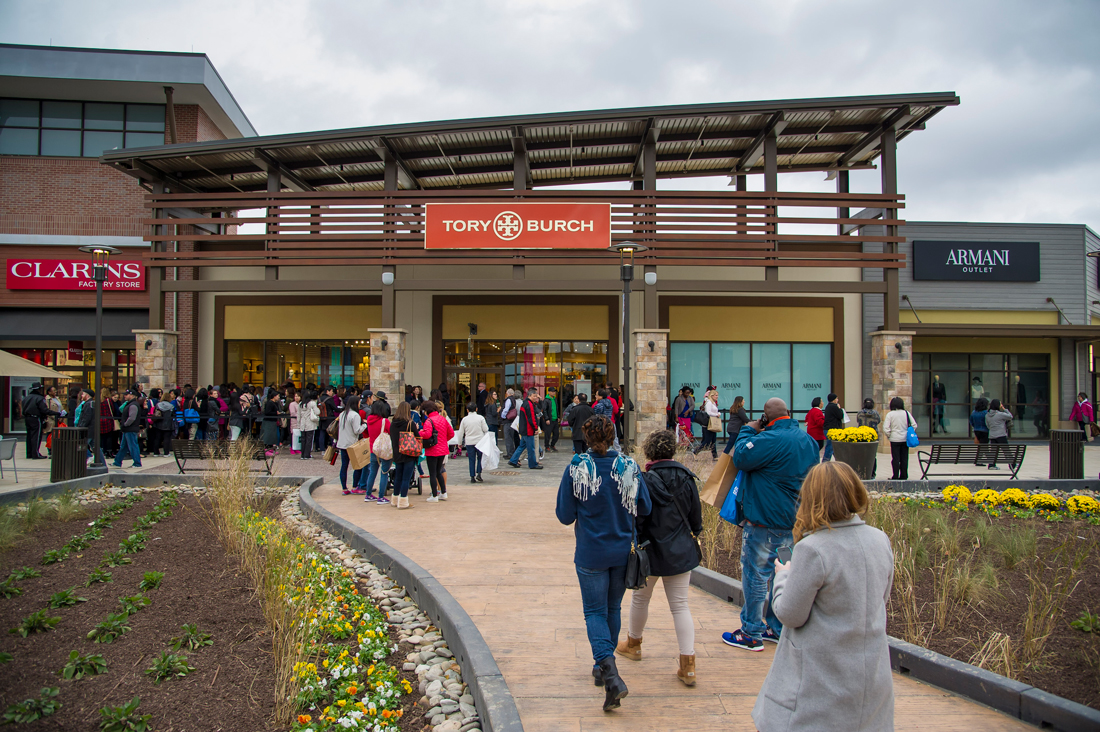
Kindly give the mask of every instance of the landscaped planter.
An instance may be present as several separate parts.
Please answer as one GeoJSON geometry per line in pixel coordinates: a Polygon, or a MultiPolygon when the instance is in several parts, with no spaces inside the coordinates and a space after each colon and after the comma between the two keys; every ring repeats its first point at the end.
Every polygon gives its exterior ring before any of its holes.
{"type": "Polygon", "coordinates": [[[878,442],[841,442],[833,441],[833,451],[836,460],[847,464],[855,470],[861,479],[868,480],[873,478],[877,456],[878,442]]]}

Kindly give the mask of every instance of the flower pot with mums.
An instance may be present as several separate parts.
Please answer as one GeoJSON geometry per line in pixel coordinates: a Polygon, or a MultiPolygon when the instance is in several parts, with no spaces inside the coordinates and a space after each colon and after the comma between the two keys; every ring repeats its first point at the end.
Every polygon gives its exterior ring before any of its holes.
{"type": "Polygon", "coordinates": [[[833,442],[833,453],[836,460],[847,464],[854,469],[861,479],[868,480],[874,476],[878,447],[878,433],[871,427],[864,426],[829,430],[826,437],[833,442]]]}

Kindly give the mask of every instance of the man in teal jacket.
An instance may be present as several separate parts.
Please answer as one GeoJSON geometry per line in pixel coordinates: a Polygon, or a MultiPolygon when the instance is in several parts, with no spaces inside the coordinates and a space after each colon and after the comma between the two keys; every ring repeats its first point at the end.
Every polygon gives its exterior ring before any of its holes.
{"type": "Polygon", "coordinates": [[[723,633],[722,638],[726,644],[752,651],[762,651],[764,639],[777,644],[782,627],[771,608],[770,591],[777,551],[780,546],[793,547],[792,531],[797,511],[801,484],[807,473],[818,461],[818,443],[801,429],[796,421],[789,416],[787,406],[782,399],[772,398],[764,405],[764,419],[748,422],[739,432],[733,454],[734,462],[741,473],[741,487],[738,497],[744,519],[741,564],[744,599],[741,611],[741,628],[731,633],[723,633]]]}

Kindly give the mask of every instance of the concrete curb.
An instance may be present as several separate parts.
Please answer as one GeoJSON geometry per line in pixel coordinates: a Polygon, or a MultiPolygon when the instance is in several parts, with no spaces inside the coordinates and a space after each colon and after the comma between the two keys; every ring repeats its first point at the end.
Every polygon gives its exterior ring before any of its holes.
{"type": "Polygon", "coordinates": [[[320,477],[303,482],[299,490],[301,510],[309,519],[345,542],[406,590],[408,594],[442,631],[450,649],[461,667],[463,679],[472,691],[484,732],[522,732],[523,726],[514,700],[489,648],[469,615],[445,588],[425,569],[403,554],[371,534],[351,524],[323,508],[312,498],[311,493],[324,482],[320,477]]]}
{"type": "MultiPolygon", "coordinates": [[[[892,637],[888,637],[891,666],[898,673],[967,698],[1039,727],[1064,732],[1094,732],[1100,728],[1100,711],[937,653],[892,637]]],[[[742,585],[737,580],[701,567],[692,571],[690,583],[735,605],[743,602],[742,585]]]]}

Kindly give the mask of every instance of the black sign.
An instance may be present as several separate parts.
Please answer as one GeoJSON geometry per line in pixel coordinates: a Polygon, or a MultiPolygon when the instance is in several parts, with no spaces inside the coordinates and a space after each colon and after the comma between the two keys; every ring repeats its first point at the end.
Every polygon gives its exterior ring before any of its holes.
{"type": "Polygon", "coordinates": [[[935,241],[912,241],[912,280],[1011,282],[1035,282],[1040,280],[1040,242],[935,241]]]}

